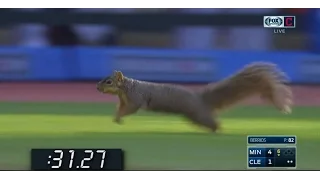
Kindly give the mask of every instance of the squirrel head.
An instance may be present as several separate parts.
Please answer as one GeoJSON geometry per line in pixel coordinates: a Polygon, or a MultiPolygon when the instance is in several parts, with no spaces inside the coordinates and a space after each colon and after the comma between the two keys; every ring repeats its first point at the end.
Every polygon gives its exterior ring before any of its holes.
{"type": "Polygon", "coordinates": [[[99,92],[111,94],[118,94],[120,90],[120,88],[123,84],[124,80],[124,76],[122,72],[120,71],[114,71],[112,75],[106,77],[97,83],[97,89],[99,92]]]}

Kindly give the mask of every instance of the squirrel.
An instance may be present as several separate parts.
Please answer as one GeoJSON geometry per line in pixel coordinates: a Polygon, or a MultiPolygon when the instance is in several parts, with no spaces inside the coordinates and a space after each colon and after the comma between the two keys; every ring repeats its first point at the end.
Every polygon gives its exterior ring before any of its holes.
{"type": "Polygon", "coordinates": [[[149,82],[137,80],[124,76],[122,72],[114,70],[113,74],[103,79],[97,83],[97,90],[102,93],[117,95],[120,101],[114,119],[115,122],[120,124],[122,117],[136,113],[139,109],[143,109],[149,111],[171,113],[183,115],[193,123],[202,127],[208,128],[210,131],[215,132],[220,129],[220,124],[217,118],[217,112],[236,104],[238,102],[254,95],[259,95],[264,100],[286,114],[291,113],[292,97],[291,89],[286,85],[287,81],[286,74],[279,69],[276,64],[264,62],[255,62],[245,66],[245,67],[234,74],[214,84],[210,83],[199,90],[192,90],[182,86],[171,84],[165,84],[149,82]]]}

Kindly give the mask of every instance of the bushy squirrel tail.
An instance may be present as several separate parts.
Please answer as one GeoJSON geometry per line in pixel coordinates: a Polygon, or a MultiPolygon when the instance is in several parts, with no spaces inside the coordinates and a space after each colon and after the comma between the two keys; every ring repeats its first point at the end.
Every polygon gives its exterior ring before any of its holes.
{"type": "Polygon", "coordinates": [[[224,109],[244,99],[254,95],[260,95],[260,97],[273,105],[278,109],[284,113],[291,113],[292,98],[292,94],[291,90],[285,83],[287,82],[287,78],[284,72],[281,71],[275,64],[263,62],[256,62],[250,64],[246,66],[238,72],[234,74],[230,77],[223,80],[215,84],[210,84],[204,88],[201,92],[205,102],[210,105],[213,110],[217,110],[224,109]]]}

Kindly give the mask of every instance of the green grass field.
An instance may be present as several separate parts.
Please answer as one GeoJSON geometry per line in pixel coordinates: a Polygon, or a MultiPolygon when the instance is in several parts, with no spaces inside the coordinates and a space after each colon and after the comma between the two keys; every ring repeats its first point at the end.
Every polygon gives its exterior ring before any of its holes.
{"type": "Polygon", "coordinates": [[[160,169],[165,170],[169,169],[184,170],[237,170],[246,169],[246,136],[259,134],[294,135],[298,135],[298,169],[320,169],[319,155],[320,151],[320,130],[319,107],[296,107],[291,115],[283,115],[269,107],[256,107],[250,106],[235,108],[220,115],[223,131],[219,134],[213,134],[190,124],[181,117],[141,112],[133,116],[126,117],[123,126],[112,123],[112,116],[115,105],[103,103],[0,103],[0,169],[29,169],[30,148],[123,148],[126,152],[127,169],[160,169]]]}

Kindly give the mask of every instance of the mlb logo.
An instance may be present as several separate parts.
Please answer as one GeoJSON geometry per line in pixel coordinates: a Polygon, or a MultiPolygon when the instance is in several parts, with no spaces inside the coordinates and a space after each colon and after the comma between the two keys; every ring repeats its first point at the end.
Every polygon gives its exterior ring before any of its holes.
{"type": "Polygon", "coordinates": [[[295,20],[295,16],[264,16],[263,20],[263,24],[265,28],[295,28],[295,24],[296,24],[295,20]]]}

